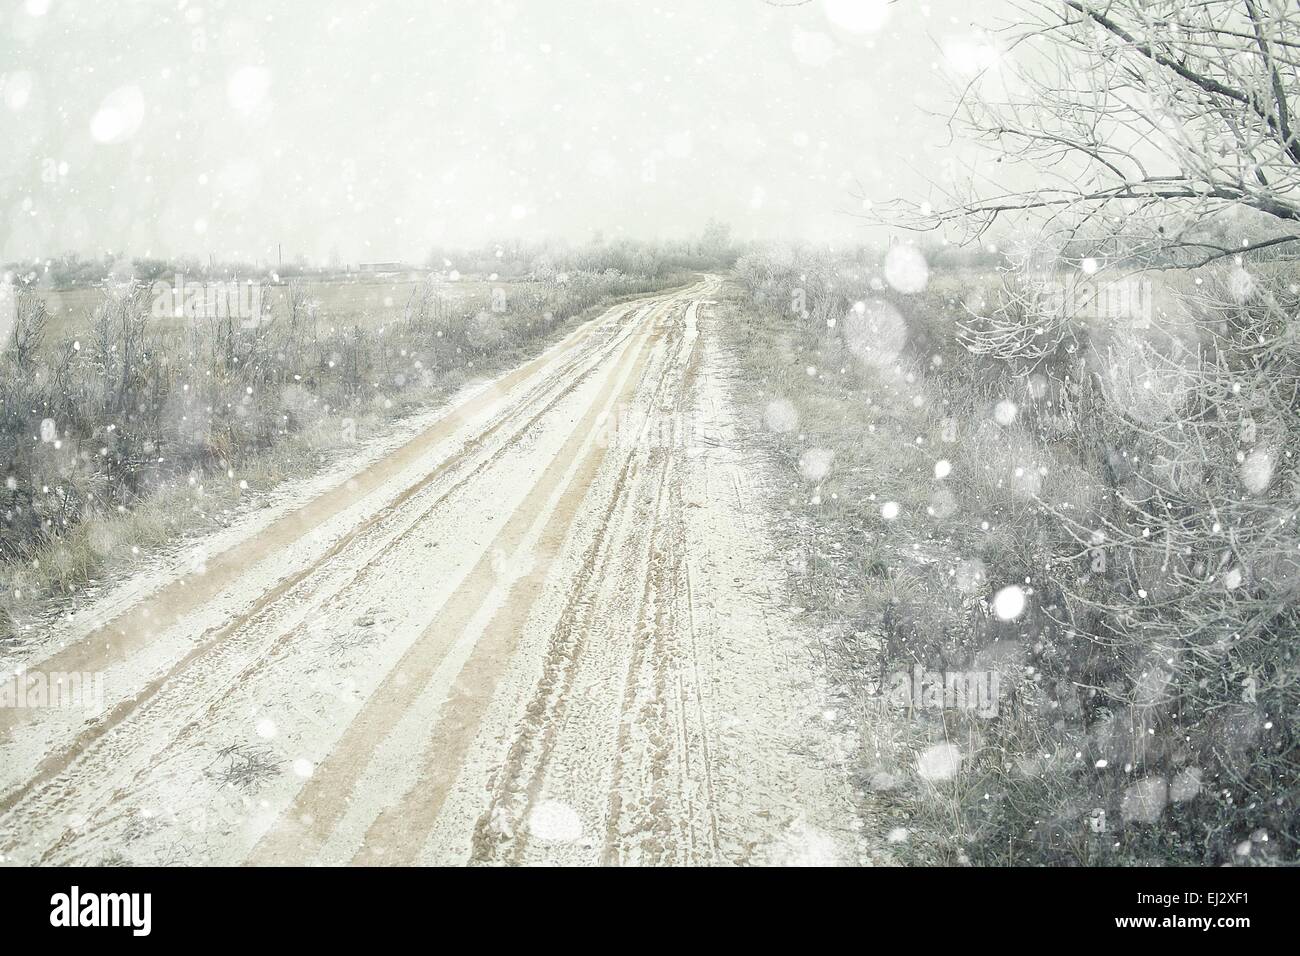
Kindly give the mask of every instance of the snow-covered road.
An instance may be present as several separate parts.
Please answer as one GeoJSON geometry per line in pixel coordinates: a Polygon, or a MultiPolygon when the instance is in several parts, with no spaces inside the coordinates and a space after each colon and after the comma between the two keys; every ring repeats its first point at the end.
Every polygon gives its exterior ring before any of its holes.
{"type": "Polygon", "coordinates": [[[388,445],[370,449],[346,469],[308,480],[169,566],[115,588],[38,643],[17,665],[34,671],[102,673],[107,697],[103,711],[0,708],[0,853],[6,863],[489,863],[642,864],[860,862],[845,766],[850,746],[838,734],[815,663],[818,641],[788,608],[761,504],[762,464],[743,448],[708,302],[719,282],[708,276],[690,288],[621,305],[580,327],[538,358],[491,382],[472,386],[388,445]]]}

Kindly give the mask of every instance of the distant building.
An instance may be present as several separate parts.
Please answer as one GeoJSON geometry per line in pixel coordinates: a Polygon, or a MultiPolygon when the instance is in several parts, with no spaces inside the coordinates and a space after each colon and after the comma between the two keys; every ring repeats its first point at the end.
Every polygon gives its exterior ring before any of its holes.
{"type": "Polygon", "coordinates": [[[359,263],[358,267],[358,271],[362,273],[384,273],[405,271],[408,267],[400,261],[386,261],[380,262],[359,263]]]}

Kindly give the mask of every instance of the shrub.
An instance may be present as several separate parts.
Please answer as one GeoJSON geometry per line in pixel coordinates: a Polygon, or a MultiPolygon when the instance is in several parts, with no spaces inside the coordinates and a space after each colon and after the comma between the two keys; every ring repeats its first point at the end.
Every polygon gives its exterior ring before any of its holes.
{"type": "MultiPolygon", "coordinates": [[[[789,250],[742,257],[736,271],[753,304],[784,321],[833,367],[846,355],[846,315],[856,301],[885,300],[904,317],[907,344],[888,363],[856,363],[874,401],[868,413],[850,387],[839,414],[859,416],[858,442],[883,443],[880,457],[904,455],[912,439],[952,427],[955,441],[945,448],[958,476],[937,512],[924,478],[910,494],[931,519],[905,530],[947,542],[940,570],[972,562],[981,572],[980,589],[952,604],[953,580],[922,564],[901,544],[883,559],[887,576],[910,584],[849,626],[883,659],[901,652],[941,662],[972,661],[1002,640],[1017,646],[1014,707],[998,720],[972,727],[963,783],[946,791],[961,815],[962,853],[997,862],[1122,862],[1153,858],[1206,862],[1275,859],[1280,849],[1260,834],[1293,836],[1300,788],[1300,684],[1296,658],[1300,591],[1300,445],[1300,287],[1284,263],[1249,262],[1157,277],[1162,308],[1149,327],[1136,329],[1128,316],[1084,319],[1031,296],[1021,274],[935,271],[923,291],[906,296],[892,291],[869,256],[817,257],[789,250]],[[982,605],[999,581],[1033,581],[1030,608],[1012,626],[989,627],[982,605]],[[921,401],[919,408],[901,400],[900,383],[921,401]],[[1110,821],[1101,832],[1090,828],[1098,812],[1110,821]],[[995,410],[1004,400],[1016,406],[1004,419],[995,410]]],[[[871,524],[875,504],[850,516],[818,510],[820,520],[871,524]]]]}

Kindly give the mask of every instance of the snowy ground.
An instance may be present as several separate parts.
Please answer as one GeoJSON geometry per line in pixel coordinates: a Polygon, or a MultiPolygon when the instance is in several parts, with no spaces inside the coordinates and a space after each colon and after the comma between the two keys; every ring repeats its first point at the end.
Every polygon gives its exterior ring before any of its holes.
{"type": "Polygon", "coordinates": [[[851,743],[837,732],[817,663],[817,637],[801,628],[770,565],[770,524],[758,508],[763,471],[741,452],[709,300],[718,282],[708,277],[684,292],[653,296],[610,310],[520,369],[462,392],[446,409],[419,419],[413,432],[367,453],[200,544],[184,559],[112,590],[27,651],[30,670],[103,672],[107,697],[102,714],[52,709],[0,709],[0,852],[7,863],[733,863],[866,862],[845,779],[851,743]]]}

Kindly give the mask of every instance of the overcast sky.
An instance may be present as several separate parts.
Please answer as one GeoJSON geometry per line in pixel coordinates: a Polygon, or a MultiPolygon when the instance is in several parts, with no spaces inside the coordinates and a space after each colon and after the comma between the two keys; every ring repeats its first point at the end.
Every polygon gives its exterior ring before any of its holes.
{"type": "Polygon", "coordinates": [[[421,260],[434,244],[464,245],[501,237],[674,237],[697,233],[710,216],[728,221],[738,236],[839,241],[863,236],[852,195],[857,181],[875,198],[919,194],[953,156],[942,121],[929,114],[948,102],[949,76],[988,60],[971,18],[987,24],[1002,5],[958,0],[818,0],[785,9],[756,0],[549,0],[361,3],[331,0],[298,3],[11,0],[0,17],[0,260],[73,251],[273,260],[278,242],[288,257],[421,260]]]}

